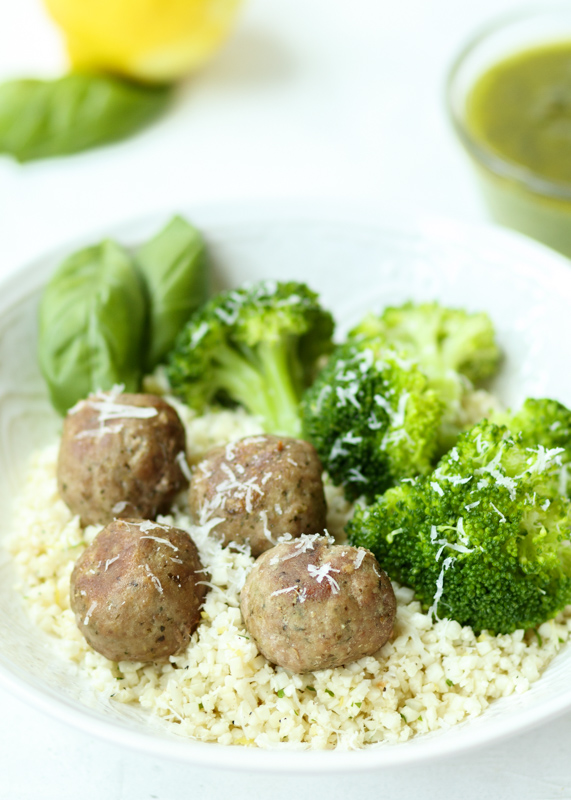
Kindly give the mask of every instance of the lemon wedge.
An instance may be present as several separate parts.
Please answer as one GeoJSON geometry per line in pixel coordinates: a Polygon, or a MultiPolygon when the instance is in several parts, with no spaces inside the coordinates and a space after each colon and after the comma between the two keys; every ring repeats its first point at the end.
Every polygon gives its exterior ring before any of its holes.
{"type": "Polygon", "coordinates": [[[202,64],[220,44],[230,31],[240,0],[45,0],[48,11],[65,34],[68,52],[74,67],[79,70],[103,70],[115,72],[139,80],[153,82],[168,82],[179,78],[202,64]]]}

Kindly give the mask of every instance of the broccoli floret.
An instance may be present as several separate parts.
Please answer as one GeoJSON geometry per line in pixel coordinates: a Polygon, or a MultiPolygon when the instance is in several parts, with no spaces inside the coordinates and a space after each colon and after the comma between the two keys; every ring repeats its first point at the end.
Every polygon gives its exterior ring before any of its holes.
{"type": "Polygon", "coordinates": [[[443,408],[435,392],[429,389],[427,379],[413,363],[408,362],[381,340],[368,339],[349,342],[338,347],[313,385],[305,394],[302,405],[303,433],[315,446],[324,467],[335,484],[342,484],[347,498],[351,500],[363,495],[370,501],[400,479],[430,471],[443,408]]]}
{"type": "Polygon", "coordinates": [[[299,437],[301,428],[299,404],[303,390],[313,379],[318,359],[331,351],[334,323],[331,314],[320,306],[317,295],[303,283],[264,281],[259,283],[220,293],[195,313],[181,332],[168,358],[167,375],[172,391],[194,409],[202,411],[210,404],[239,403],[260,418],[266,432],[299,437]]]}
{"type": "Polygon", "coordinates": [[[349,333],[350,337],[358,338],[383,337],[387,343],[404,352],[418,363],[419,367],[427,376],[433,389],[438,392],[446,407],[442,422],[439,451],[444,452],[451,447],[463,426],[460,421],[462,414],[461,406],[466,394],[472,390],[473,386],[493,376],[497,370],[500,359],[500,352],[495,340],[493,325],[488,315],[482,312],[470,313],[464,310],[443,307],[436,302],[417,304],[409,302],[399,307],[387,307],[381,315],[370,314],[349,333]]]}
{"type": "Polygon", "coordinates": [[[476,632],[486,629],[494,633],[509,633],[517,629],[535,626],[553,617],[571,601],[571,503],[556,490],[561,465],[561,448],[547,450],[542,444],[529,449],[514,439],[506,427],[484,421],[459,437],[457,445],[439,463],[434,473],[390,489],[369,508],[359,508],[348,526],[350,543],[369,547],[391,577],[412,587],[421,601],[437,618],[447,617],[472,626],[476,632]]]}
{"type": "Polygon", "coordinates": [[[506,426],[514,437],[525,447],[535,447],[540,444],[547,449],[560,448],[564,449],[560,456],[563,468],[560,472],[558,489],[561,494],[568,494],[571,477],[571,470],[568,465],[571,461],[571,410],[561,403],[555,400],[546,398],[534,399],[529,398],[523,404],[520,410],[515,413],[510,412],[496,413],[492,416],[492,421],[506,426]]]}

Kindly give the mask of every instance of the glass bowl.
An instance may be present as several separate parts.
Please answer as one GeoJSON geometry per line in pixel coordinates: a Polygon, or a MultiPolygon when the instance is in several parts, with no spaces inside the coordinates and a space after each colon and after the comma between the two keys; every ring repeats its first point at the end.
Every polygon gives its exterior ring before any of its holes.
{"type": "MultiPolygon", "coordinates": [[[[447,109],[455,131],[474,164],[481,188],[490,213],[495,221],[533,237],[571,257],[571,182],[557,181],[545,177],[521,163],[504,156],[499,150],[495,149],[476,132],[469,113],[475,87],[482,76],[495,66],[527,50],[565,43],[569,45],[569,90],[571,96],[571,5],[545,5],[501,17],[478,32],[464,47],[453,62],[448,75],[446,89],[447,109]]],[[[571,153],[571,135],[568,145],[571,153]]]]}

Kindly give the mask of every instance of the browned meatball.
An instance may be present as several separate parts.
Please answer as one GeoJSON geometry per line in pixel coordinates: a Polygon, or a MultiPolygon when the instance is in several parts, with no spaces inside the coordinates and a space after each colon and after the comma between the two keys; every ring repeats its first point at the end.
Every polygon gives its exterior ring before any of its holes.
{"type": "Polygon", "coordinates": [[[200,620],[200,607],[206,593],[205,579],[197,549],[189,534],[181,529],[141,520],[116,520],[102,530],[77,561],[71,577],[70,598],[78,627],[90,645],[109,660],[147,661],[167,657],[184,649],[200,620]]]}
{"type": "Polygon", "coordinates": [[[185,431],[176,411],[160,397],[144,394],[97,393],[80,402],[68,412],[64,424],[58,462],[58,487],[62,497],[73,513],[80,515],[82,525],[105,524],[118,517],[138,517],[154,519],[158,513],[167,512],[175,495],[185,484],[185,431]]]}
{"type": "Polygon", "coordinates": [[[217,516],[223,520],[213,529],[226,545],[232,542],[250,544],[252,554],[256,556],[275,545],[279,536],[289,533],[293,538],[305,533],[323,532],[326,522],[326,505],[322,480],[322,467],[314,447],[305,441],[269,435],[247,437],[231,444],[212,449],[197,466],[192,476],[189,493],[190,509],[196,519],[202,523],[217,516]]]}
{"type": "Polygon", "coordinates": [[[332,544],[328,537],[304,536],[295,542],[282,543],[260,556],[246,580],[241,597],[241,610],[247,628],[262,654],[271,662],[295,672],[305,672],[337,667],[374,653],[390,638],[396,613],[396,600],[390,581],[368,549],[332,544]]]}

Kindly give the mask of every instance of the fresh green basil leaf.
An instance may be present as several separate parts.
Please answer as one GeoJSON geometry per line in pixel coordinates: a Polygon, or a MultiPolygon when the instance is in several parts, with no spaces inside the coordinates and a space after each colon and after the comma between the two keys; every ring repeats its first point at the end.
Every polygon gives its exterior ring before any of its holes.
{"type": "Polygon", "coordinates": [[[46,380],[54,407],[63,414],[80,399],[99,389],[106,390],[117,384],[124,384],[126,391],[138,391],[141,376],[142,346],[146,313],[146,300],[139,276],[128,253],[115,242],[109,240],[82,250],[69,257],[55,273],[46,288],[41,301],[39,332],[39,361],[41,370],[46,380]]]}
{"type": "Polygon", "coordinates": [[[136,254],[136,263],[143,277],[148,295],[149,313],[149,338],[147,342],[146,369],[151,370],[158,364],[172,347],[179,332],[194,311],[207,300],[209,292],[209,272],[204,241],[198,230],[180,216],[176,216],[152,239],[140,247],[136,254]]]}
{"type": "Polygon", "coordinates": [[[165,86],[156,87],[144,86],[112,76],[72,73],[59,79],[48,81],[30,79],[9,81],[0,85],[0,153],[9,154],[21,162],[36,159],[70,154],[126,137],[149,122],[164,110],[171,91],[165,86]]]}

